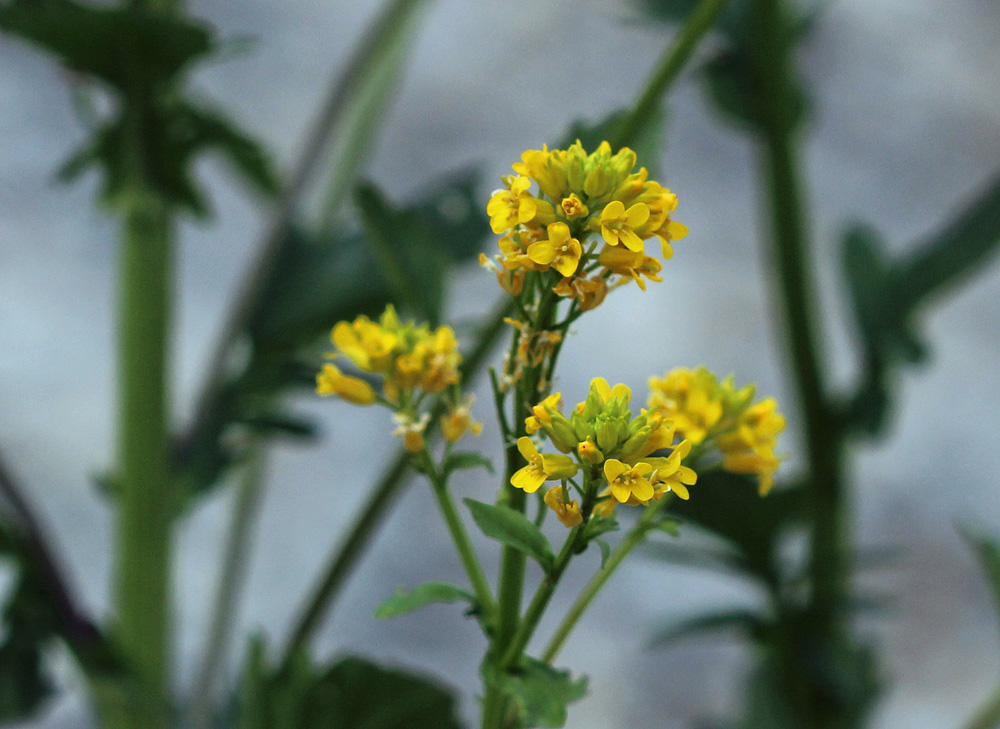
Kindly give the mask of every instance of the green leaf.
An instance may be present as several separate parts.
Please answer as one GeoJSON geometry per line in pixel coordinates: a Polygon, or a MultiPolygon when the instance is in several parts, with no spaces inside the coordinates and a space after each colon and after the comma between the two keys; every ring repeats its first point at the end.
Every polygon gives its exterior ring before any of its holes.
{"type": "Polygon", "coordinates": [[[506,675],[502,680],[503,689],[512,699],[518,711],[520,725],[528,727],[563,727],[566,722],[568,705],[583,698],[587,692],[587,677],[574,680],[569,671],[559,670],[534,659],[526,658],[519,670],[506,675]]]}
{"type": "Polygon", "coordinates": [[[251,648],[244,674],[237,729],[459,729],[460,725],[455,715],[455,702],[450,692],[422,677],[401,670],[387,669],[357,657],[346,657],[324,667],[313,664],[305,653],[297,654],[284,674],[273,670],[266,665],[261,643],[256,642],[251,648]]]}
{"type": "Polygon", "coordinates": [[[611,553],[611,547],[605,540],[597,538],[593,540],[599,547],[601,555],[601,568],[604,567],[611,553]]]}
{"type": "Polygon", "coordinates": [[[768,627],[768,621],[758,613],[745,609],[734,609],[725,611],[713,612],[682,619],[672,623],[658,632],[651,641],[651,645],[659,647],[693,635],[736,629],[751,636],[759,635],[768,627]]]}
{"type": "Polygon", "coordinates": [[[400,588],[396,594],[385,601],[376,609],[374,614],[376,618],[389,618],[404,614],[421,608],[432,603],[449,603],[459,601],[468,601],[473,607],[476,603],[474,596],[467,591],[447,583],[425,583],[408,592],[400,588]]]}
{"type": "Polygon", "coordinates": [[[743,564],[751,574],[768,577],[775,575],[777,546],[781,537],[802,518],[804,493],[800,487],[773,490],[767,497],[759,497],[753,478],[715,469],[699,474],[697,497],[686,501],[678,500],[671,505],[671,511],[686,522],[697,526],[723,539],[740,550],[745,560],[743,564]]]}
{"type": "Polygon", "coordinates": [[[473,452],[451,452],[444,460],[442,464],[442,473],[446,477],[456,470],[483,468],[490,473],[494,473],[494,468],[492,462],[487,458],[481,454],[473,452]]]}
{"type": "Polygon", "coordinates": [[[487,536],[526,554],[539,562],[545,570],[551,569],[555,558],[548,541],[539,528],[522,514],[505,506],[488,504],[466,498],[465,502],[472,514],[474,521],[487,536]]]}
{"type": "Polygon", "coordinates": [[[94,76],[124,91],[136,82],[147,84],[163,83],[173,78],[194,59],[208,54],[214,47],[213,35],[206,25],[183,18],[144,10],[141,6],[105,7],[78,4],[67,0],[15,0],[0,5],[0,28],[28,40],[55,55],[71,69],[94,76]]]}
{"type": "Polygon", "coordinates": [[[683,523],[679,520],[671,517],[667,517],[655,522],[652,526],[652,528],[667,534],[672,537],[680,537],[680,527],[683,523]]]}
{"type": "Polygon", "coordinates": [[[620,530],[619,524],[613,515],[602,517],[593,515],[584,528],[583,539],[587,541],[594,539],[604,534],[620,530]]]}

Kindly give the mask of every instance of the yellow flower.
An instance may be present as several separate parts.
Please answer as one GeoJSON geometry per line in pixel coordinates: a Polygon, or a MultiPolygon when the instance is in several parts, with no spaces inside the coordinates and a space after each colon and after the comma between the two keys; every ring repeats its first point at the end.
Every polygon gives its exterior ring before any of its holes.
{"type": "Polygon", "coordinates": [[[649,218],[649,207],[643,203],[637,203],[626,210],[624,204],[617,200],[613,200],[601,211],[600,231],[607,244],[612,246],[623,245],[632,251],[643,251],[643,239],[636,234],[635,228],[643,225],[649,218]]]}
{"type": "Polygon", "coordinates": [[[334,327],[331,336],[332,343],[359,368],[371,372],[383,372],[390,363],[391,355],[398,341],[396,335],[387,331],[362,315],[352,323],[340,322],[334,327]]]}
{"type": "Polygon", "coordinates": [[[539,404],[534,406],[532,409],[533,414],[525,419],[525,426],[526,432],[530,435],[534,434],[545,424],[551,423],[551,416],[549,410],[558,410],[561,400],[561,393],[556,392],[550,395],[539,404]]]}
{"type": "Polygon", "coordinates": [[[450,407],[449,412],[441,418],[441,430],[446,440],[452,443],[457,442],[467,431],[476,436],[480,436],[482,429],[482,424],[473,420],[471,415],[472,395],[468,395],[463,403],[450,407]]]}
{"type": "Polygon", "coordinates": [[[761,449],[743,451],[724,454],[723,463],[723,468],[728,471],[739,474],[754,475],[758,477],[758,488],[761,496],[766,496],[774,485],[774,475],[781,465],[781,460],[775,456],[772,450],[764,448],[761,449]]]}
{"type": "Polygon", "coordinates": [[[642,274],[652,281],[661,282],[662,278],[657,274],[662,270],[662,266],[656,259],[646,255],[641,251],[636,252],[629,249],[616,246],[605,246],[600,255],[599,261],[605,268],[618,275],[631,277],[642,290],[646,291],[646,282],[641,278],[642,274]]]}
{"type": "Polygon", "coordinates": [[[676,493],[678,497],[685,500],[689,500],[689,492],[687,486],[695,484],[697,480],[697,475],[694,470],[682,464],[682,460],[689,454],[692,446],[691,441],[685,440],[676,446],[669,457],[645,458],[643,462],[648,464],[655,469],[650,479],[655,491],[653,499],[658,499],[665,493],[669,491],[676,493]]]}
{"type": "Polygon", "coordinates": [[[641,462],[631,467],[616,459],[607,459],[604,464],[604,471],[609,485],[607,490],[619,503],[626,503],[633,497],[642,504],[648,501],[654,496],[655,491],[648,478],[653,469],[651,465],[641,462]]]}
{"type": "Polygon", "coordinates": [[[603,302],[609,290],[608,282],[602,275],[589,279],[576,276],[571,278],[565,276],[552,290],[564,298],[576,298],[578,307],[582,312],[594,309],[603,302]]]}
{"type": "Polygon", "coordinates": [[[607,498],[595,504],[592,511],[593,515],[599,518],[606,518],[612,516],[616,507],[618,502],[613,498],[607,498]]]}
{"type": "Polygon", "coordinates": [[[760,493],[765,496],[774,484],[774,474],[780,466],[781,461],[774,453],[778,437],[785,427],[785,419],[777,410],[777,402],[772,398],[767,398],[747,408],[738,418],[736,425],[732,431],[719,436],[716,442],[723,454],[723,468],[731,472],[758,476],[760,493]]]}
{"type": "Polygon", "coordinates": [[[604,459],[604,455],[597,447],[592,438],[588,438],[578,443],[577,450],[577,454],[584,463],[592,464],[601,463],[604,459]]]}
{"type": "Polygon", "coordinates": [[[560,201],[560,207],[563,213],[568,220],[575,220],[579,218],[586,218],[589,214],[589,209],[574,192],[560,201]]]}
{"type": "Polygon", "coordinates": [[[566,488],[562,486],[558,486],[552,488],[547,491],[544,497],[544,502],[556,513],[557,517],[565,526],[570,528],[579,525],[583,520],[578,501],[574,499],[570,501],[566,492],[566,488]]]}
{"type": "Polygon", "coordinates": [[[526,150],[521,156],[522,161],[513,165],[513,170],[519,174],[528,176],[537,182],[542,193],[552,201],[560,200],[564,197],[567,190],[567,182],[565,166],[566,151],[560,150],[549,151],[546,145],[542,150],[526,150]]]}
{"type": "Polygon", "coordinates": [[[570,276],[575,273],[582,255],[582,248],[579,241],[571,236],[569,228],[565,223],[557,222],[548,226],[548,239],[537,242],[530,245],[527,252],[528,256],[534,263],[545,266],[552,266],[564,276],[570,276]]]}
{"type": "Polygon", "coordinates": [[[649,378],[650,392],[649,407],[673,421],[678,434],[696,444],[703,443],[710,429],[717,425],[724,414],[723,391],[713,374],[703,367],[694,370],[679,368],[670,371],[662,378],[649,378]]]}
{"type": "Polygon", "coordinates": [[[354,404],[367,405],[375,401],[376,395],[372,387],[363,380],[345,375],[334,365],[326,363],[316,377],[317,385],[317,393],[323,396],[336,395],[354,404]]]}
{"type": "Polygon", "coordinates": [[[491,228],[495,234],[500,234],[512,228],[519,223],[526,223],[534,218],[538,210],[538,200],[528,193],[531,183],[530,178],[518,176],[513,178],[504,177],[505,188],[497,190],[493,193],[487,207],[487,213],[490,217],[491,228]]]}
{"type": "Polygon", "coordinates": [[[393,420],[398,425],[391,435],[402,438],[406,451],[410,453],[420,453],[425,447],[424,435],[430,416],[426,413],[418,420],[414,420],[412,416],[405,413],[398,413],[393,416],[393,420]]]}
{"type": "Polygon", "coordinates": [[[577,471],[577,466],[569,456],[553,454],[540,454],[529,437],[520,437],[517,443],[518,450],[529,463],[511,476],[511,484],[515,487],[523,490],[528,493],[535,493],[545,480],[556,480],[574,477],[577,471]]]}

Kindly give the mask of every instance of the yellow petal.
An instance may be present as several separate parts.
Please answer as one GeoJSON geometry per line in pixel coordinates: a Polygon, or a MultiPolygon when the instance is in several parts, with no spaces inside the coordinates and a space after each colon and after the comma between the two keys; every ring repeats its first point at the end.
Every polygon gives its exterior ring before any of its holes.
{"type": "Polygon", "coordinates": [[[648,221],[650,216],[650,211],[648,206],[643,203],[637,203],[628,209],[625,213],[626,221],[629,226],[634,228],[642,225],[648,221]]]}
{"type": "Polygon", "coordinates": [[[545,240],[531,244],[528,249],[528,257],[534,262],[541,265],[550,265],[556,256],[556,251],[552,242],[545,240]]]}
{"type": "Polygon", "coordinates": [[[628,469],[621,461],[614,459],[609,459],[605,461],[604,468],[605,476],[614,489],[614,481],[628,469]]]}
{"type": "Polygon", "coordinates": [[[689,500],[689,492],[687,488],[683,485],[676,483],[670,485],[670,490],[683,500],[689,500]]]}
{"type": "Polygon", "coordinates": [[[519,451],[524,458],[529,461],[538,456],[538,451],[531,439],[525,436],[523,436],[517,440],[517,446],[519,451]]]}
{"type": "Polygon", "coordinates": [[[687,235],[689,231],[688,227],[681,223],[672,220],[667,227],[667,231],[670,237],[670,239],[674,241],[682,239],[687,235]]]}
{"type": "Polygon", "coordinates": [[[535,493],[546,479],[544,474],[533,467],[529,465],[524,467],[516,472],[511,479],[511,484],[516,488],[521,489],[527,493],[535,493]]]}

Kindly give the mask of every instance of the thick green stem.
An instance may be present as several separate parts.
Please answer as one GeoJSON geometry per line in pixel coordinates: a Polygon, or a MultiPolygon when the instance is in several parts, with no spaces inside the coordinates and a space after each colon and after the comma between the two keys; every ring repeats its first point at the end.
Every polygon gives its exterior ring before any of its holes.
{"type": "Polygon", "coordinates": [[[587,585],[565,615],[542,655],[542,660],[550,664],[555,658],[571,632],[590,604],[627,556],[643,541],[659,514],[672,501],[672,495],[668,494],[653,505],[647,508],[634,527],[625,537],[622,542],[608,557],[604,564],[587,585]]]}
{"type": "Polygon", "coordinates": [[[478,602],[489,624],[496,614],[496,604],[480,563],[463,524],[447,489],[447,484],[444,478],[433,462],[426,448],[419,457],[431,482],[434,493],[454,543],[473,588],[478,602]]]}
{"type": "Polygon", "coordinates": [[[141,189],[131,196],[126,213],[122,251],[120,319],[120,409],[117,477],[120,485],[116,587],[117,599],[117,636],[123,653],[142,685],[133,706],[129,706],[129,726],[166,727],[169,654],[168,637],[171,520],[176,507],[171,497],[168,468],[168,391],[167,376],[172,267],[172,229],[169,211],[156,196],[141,189]]]}

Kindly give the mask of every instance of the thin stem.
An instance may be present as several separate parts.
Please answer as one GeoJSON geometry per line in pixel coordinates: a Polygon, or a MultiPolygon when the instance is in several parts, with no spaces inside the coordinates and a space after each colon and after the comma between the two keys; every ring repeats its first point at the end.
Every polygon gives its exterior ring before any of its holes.
{"type": "Polygon", "coordinates": [[[572,529],[552,567],[545,575],[526,611],[511,642],[503,656],[500,664],[502,668],[508,669],[516,665],[532,636],[559,582],[575,551],[579,537],[582,531],[582,525],[572,529]]]}
{"type": "Polygon", "coordinates": [[[605,563],[590,581],[566,614],[542,655],[542,660],[549,664],[555,659],[568,636],[593,600],[626,557],[643,541],[659,514],[672,500],[672,494],[667,494],[652,506],[648,507],[634,527],[626,536],[621,543],[608,557],[605,563]]]}
{"type": "Polygon", "coordinates": [[[496,604],[480,563],[459,515],[448,491],[446,482],[443,475],[433,462],[426,448],[418,456],[432,485],[434,493],[464,567],[475,592],[477,600],[487,618],[487,622],[491,622],[496,612],[496,604]]]}
{"type": "Polygon", "coordinates": [[[215,689],[218,684],[220,669],[224,664],[238,610],[238,598],[244,583],[253,527],[259,513],[265,482],[265,454],[263,445],[258,443],[253,446],[236,490],[232,519],[220,572],[220,579],[211,615],[209,632],[206,640],[200,668],[196,674],[191,713],[194,729],[210,729],[213,719],[212,712],[215,689]]]}
{"type": "Polygon", "coordinates": [[[693,54],[699,43],[728,4],[729,0],[703,0],[694,9],[665,52],[649,80],[642,95],[617,130],[611,142],[612,148],[616,149],[632,144],[645,131],[644,127],[655,113],[661,101],[693,54]]]}
{"type": "Polygon", "coordinates": [[[126,212],[122,253],[120,317],[120,401],[118,474],[121,494],[119,502],[116,635],[126,659],[141,683],[140,697],[130,709],[131,725],[154,728],[166,726],[169,657],[168,640],[170,589],[171,520],[174,509],[168,469],[168,413],[167,361],[172,261],[172,229],[170,215],[164,204],[150,192],[136,191],[126,212]]]}
{"type": "MultiPolygon", "coordinates": [[[[387,513],[409,471],[410,455],[401,449],[370,494],[364,507],[344,539],[330,553],[322,574],[298,618],[284,653],[283,665],[287,666],[296,653],[309,642],[343,587],[345,582],[387,513]]],[[[504,319],[513,312],[513,298],[505,296],[497,305],[482,329],[478,339],[462,365],[462,380],[467,383],[479,372],[504,329],[504,319]]],[[[437,418],[432,418],[428,428],[428,436],[437,426],[437,418]]]]}

